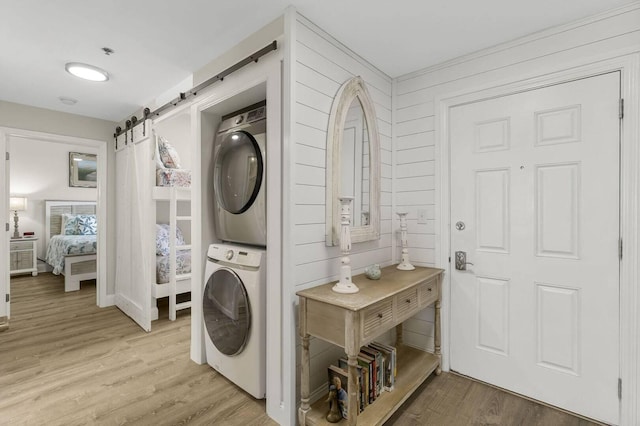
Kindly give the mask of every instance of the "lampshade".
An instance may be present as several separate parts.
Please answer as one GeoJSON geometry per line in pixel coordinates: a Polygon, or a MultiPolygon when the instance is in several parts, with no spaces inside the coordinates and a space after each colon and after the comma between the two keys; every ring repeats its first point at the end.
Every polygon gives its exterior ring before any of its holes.
{"type": "Polygon", "coordinates": [[[27,208],[27,198],[25,197],[10,197],[10,210],[15,211],[25,211],[27,208]]]}

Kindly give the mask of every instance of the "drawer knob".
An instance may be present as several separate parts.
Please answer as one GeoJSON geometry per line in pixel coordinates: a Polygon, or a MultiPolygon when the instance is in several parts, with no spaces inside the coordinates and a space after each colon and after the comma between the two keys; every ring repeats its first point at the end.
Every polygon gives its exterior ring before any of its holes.
{"type": "Polygon", "coordinates": [[[411,303],[411,300],[410,299],[406,299],[405,302],[407,303],[411,303]]]}
{"type": "Polygon", "coordinates": [[[381,313],[380,312],[377,316],[379,317],[377,318],[381,318],[379,319],[383,318],[383,314],[381,313]]]}
{"type": "Polygon", "coordinates": [[[428,292],[431,292],[432,290],[432,288],[428,288],[428,292]]]}

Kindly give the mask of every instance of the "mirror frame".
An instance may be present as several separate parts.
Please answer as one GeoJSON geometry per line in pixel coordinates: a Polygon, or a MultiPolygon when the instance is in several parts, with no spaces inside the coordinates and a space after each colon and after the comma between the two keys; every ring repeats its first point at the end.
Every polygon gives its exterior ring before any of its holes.
{"type": "Polygon", "coordinates": [[[353,100],[357,98],[360,102],[365,118],[369,140],[369,161],[370,167],[369,178],[370,208],[368,225],[351,227],[351,242],[356,243],[373,240],[380,238],[380,146],[377,119],[373,102],[362,78],[358,76],[344,82],[338,91],[334,99],[330,113],[327,138],[326,161],[326,246],[334,246],[339,244],[340,226],[340,196],[353,194],[341,194],[340,184],[341,180],[341,155],[343,140],[343,129],[348,111],[353,100]]]}

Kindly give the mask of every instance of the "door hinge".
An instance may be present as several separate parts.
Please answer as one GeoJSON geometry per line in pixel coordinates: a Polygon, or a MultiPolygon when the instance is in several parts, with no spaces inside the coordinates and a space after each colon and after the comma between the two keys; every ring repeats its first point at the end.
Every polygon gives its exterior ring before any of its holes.
{"type": "MultiPolygon", "coordinates": [[[[451,263],[451,258],[449,255],[448,262],[451,263]]],[[[8,224],[7,223],[7,225],[8,225],[8,224]]]]}
{"type": "Polygon", "coordinates": [[[619,240],[619,259],[622,260],[623,252],[623,241],[621,237],[619,240]]]}
{"type": "Polygon", "coordinates": [[[624,100],[622,97],[619,101],[619,119],[623,119],[624,115],[624,100]]]}
{"type": "Polygon", "coordinates": [[[10,230],[10,226],[9,223],[6,223],[6,231],[9,231],[10,230]]]}
{"type": "Polygon", "coordinates": [[[9,152],[4,153],[6,154],[6,160],[10,160],[10,156],[9,152]]]}
{"type": "Polygon", "coordinates": [[[6,294],[6,301],[7,303],[10,302],[10,294],[6,294]]]}
{"type": "Polygon", "coordinates": [[[622,380],[620,377],[618,380],[618,398],[621,399],[622,395],[622,380]]]}

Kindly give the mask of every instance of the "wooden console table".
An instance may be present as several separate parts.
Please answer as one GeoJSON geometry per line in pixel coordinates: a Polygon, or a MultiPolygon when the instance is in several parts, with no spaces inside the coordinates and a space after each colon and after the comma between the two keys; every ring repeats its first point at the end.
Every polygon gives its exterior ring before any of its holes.
{"type": "Polygon", "coordinates": [[[310,336],[314,336],[344,348],[348,358],[348,425],[382,425],[432,372],[441,373],[440,333],[441,269],[417,267],[414,271],[399,271],[394,265],[382,269],[382,278],[376,281],[366,279],[362,274],[353,277],[353,281],[361,290],[356,294],[341,294],[331,291],[334,282],[297,292],[299,299],[300,333],[302,340],[301,379],[301,401],[298,420],[300,425],[329,425],[325,418],[328,408],[323,398],[312,407],[309,400],[310,391],[309,374],[310,365],[309,346],[310,336]],[[357,358],[361,347],[396,326],[397,374],[394,391],[384,392],[359,415],[358,411],[357,358]],[[431,304],[435,304],[434,354],[402,345],[402,322],[431,304]]]}

